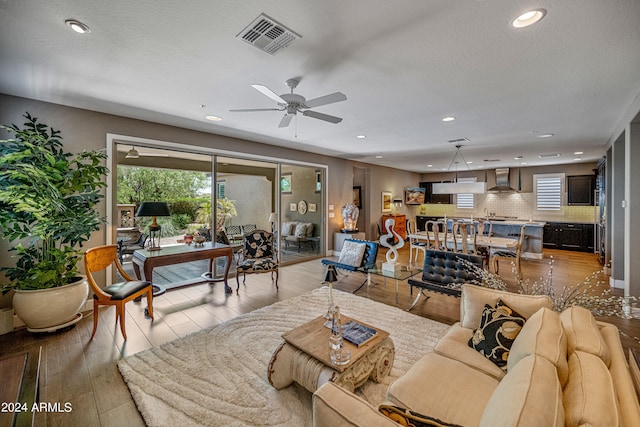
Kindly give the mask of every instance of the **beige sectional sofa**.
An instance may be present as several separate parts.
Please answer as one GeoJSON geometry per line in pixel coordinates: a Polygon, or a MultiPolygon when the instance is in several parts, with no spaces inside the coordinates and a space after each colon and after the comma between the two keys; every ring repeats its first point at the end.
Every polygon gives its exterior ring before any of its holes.
{"type": "MultiPolygon", "coordinates": [[[[468,427],[477,426],[624,426],[640,426],[640,408],[617,328],[613,325],[596,321],[588,310],[574,306],[559,314],[551,310],[551,300],[547,297],[514,294],[471,285],[462,285],[461,318],[437,344],[433,352],[425,354],[411,369],[388,387],[386,404],[404,408],[446,423],[468,427]],[[485,304],[493,307],[500,299],[527,320],[510,348],[505,371],[467,344],[474,330],[479,327],[485,304]]],[[[357,396],[331,383],[327,383],[317,390],[313,397],[313,422],[316,427],[351,426],[399,426],[396,422],[381,414],[378,409],[357,396]]]]}

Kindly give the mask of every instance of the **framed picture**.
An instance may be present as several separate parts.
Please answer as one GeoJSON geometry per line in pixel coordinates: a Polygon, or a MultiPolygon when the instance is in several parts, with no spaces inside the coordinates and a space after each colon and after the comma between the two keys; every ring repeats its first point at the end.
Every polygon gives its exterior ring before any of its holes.
{"type": "Polygon", "coordinates": [[[353,203],[360,209],[362,208],[361,197],[361,186],[354,186],[353,189],[353,203]]]}
{"type": "Polygon", "coordinates": [[[320,171],[316,171],[315,174],[316,178],[315,187],[315,193],[320,193],[322,190],[322,172],[320,171]]]}
{"type": "Polygon", "coordinates": [[[308,211],[311,212],[316,212],[316,204],[314,203],[309,203],[308,206],[308,211]]]}
{"type": "Polygon", "coordinates": [[[424,203],[425,199],[426,189],[424,188],[407,188],[405,191],[405,205],[419,205],[424,203]]]}
{"type": "Polygon", "coordinates": [[[280,186],[280,190],[282,194],[291,194],[292,192],[292,173],[288,172],[290,173],[283,173],[281,176],[280,186]]]}
{"type": "Polygon", "coordinates": [[[297,212],[297,204],[295,203],[290,203],[290,211],[293,212],[297,212]]]}
{"type": "Polygon", "coordinates": [[[383,191],[385,192],[382,192],[382,201],[381,199],[382,205],[382,211],[383,213],[387,213],[392,212],[392,193],[387,191],[383,191]]]}

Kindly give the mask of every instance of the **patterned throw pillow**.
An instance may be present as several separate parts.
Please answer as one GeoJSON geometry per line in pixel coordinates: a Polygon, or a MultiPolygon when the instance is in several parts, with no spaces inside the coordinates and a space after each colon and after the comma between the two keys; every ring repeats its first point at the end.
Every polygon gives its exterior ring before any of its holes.
{"type": "Polygon", "coordinates": [[[366,244],[362,243],[358,243],[350,241],[345,241],[339,258],[338,263],[348,265],[354,267],[359,267],[362,262],[363,257],[366,249],[366,244]]]}
{"type": "Polygon", "coordinates": [[[295,227],[297,223],[293,222],[285,222],[282,224],[282,228],[281,232],[283,237],[291,235],[295,229],[295,227]]]}
{"type": "Polygon", "coordinates": [[[386,405],[384,404],[379,406],[379,411],[384,415],[397,423],[401,426],[420,427],[463,427],[456,424],[452,424],[444,422],[436,418],[426,416],[410,410],[392,405],[386,405]]]}
{"type": "Polygon", "coordinates": [[[482,314],[480,327],[474,331],[472,338],[468,342],[469,346],[478,351],[502,369],[506,370],[507,366],[507,360],[511,346],[524,325],[525,321],[524,317],[513,310],[500,300],[498,300],[495,307],[486,304],[482,314]]]}
{"type": "Polygon", "coordinates": [[[307,223],[298,223],[295,228],[294,236],[296,237],[300,237],[301,238],[306,236],[307,228],[307,223]]]}

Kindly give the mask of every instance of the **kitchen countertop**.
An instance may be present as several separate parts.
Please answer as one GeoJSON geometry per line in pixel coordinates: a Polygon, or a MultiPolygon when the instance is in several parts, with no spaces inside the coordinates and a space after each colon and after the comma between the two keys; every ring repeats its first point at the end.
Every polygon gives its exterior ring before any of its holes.
{"type": "MultiPolygon", "coordinates": [[[[488,218],[490,219],[482,218],[474,218],[473,220],[474,222],[483,221],[489,221],[495,225],[526,225],[534,227],[542,227],[545,225],[545,221],[534,221],[522,220],[515,218],[504,219],[499,217],[497,218],[488,218]]],[[[471,218],[463,218],[456,217],[452,218],[447,218],[448,221],[454,219],[458,220],[471,221],[471,218]]],[[[444,221],[444,217],[439,219],[444,221]]]]}

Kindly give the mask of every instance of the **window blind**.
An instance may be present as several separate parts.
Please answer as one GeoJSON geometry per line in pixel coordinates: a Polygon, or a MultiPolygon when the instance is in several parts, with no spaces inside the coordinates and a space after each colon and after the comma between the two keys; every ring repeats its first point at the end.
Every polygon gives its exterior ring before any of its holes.
{"type": "MultiPolygon", "coordinates": [[[[474,194],[470,193],[458,193],[456,199],[456,204],[457,208],[464,209],[474,209],[474,194]]],[[[476,178],[459,178],[456,182],[463,183],[469,183],[476,182],[476,178]]]]}
{"type": "Polygon", "coordinates": [[[548,211],[553,210],[560,210],[562,201],[562,185],[564,174],[545,174],[543,175],[534,175],[536,209],[548,211]]]}

